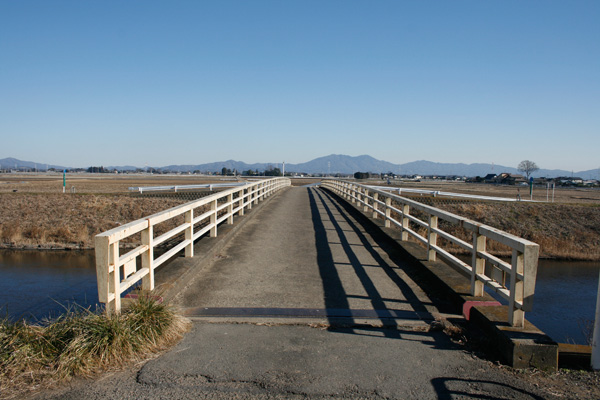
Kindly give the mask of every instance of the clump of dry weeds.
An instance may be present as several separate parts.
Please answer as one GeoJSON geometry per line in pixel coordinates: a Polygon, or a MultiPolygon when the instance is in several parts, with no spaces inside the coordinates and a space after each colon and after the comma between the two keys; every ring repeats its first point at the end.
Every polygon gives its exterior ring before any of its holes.
{"type": "Polygon", "coordinates": [[[36,387],[45,386],[61,382],[76,376],[88,376],[99,371],[117,368],[168,347],[180,339],[189,326],[189,321],[178,315],[167,305],[159,303],[150,295],[142,294],[131,306],[119,314],[94,313],[86,310],[70,311],[55,320],[36,325],[32,325],[22,321],[14,323],[5,319],[0,321],[0,386],[2,390],[0,397],[13,396],[36,387]]]}

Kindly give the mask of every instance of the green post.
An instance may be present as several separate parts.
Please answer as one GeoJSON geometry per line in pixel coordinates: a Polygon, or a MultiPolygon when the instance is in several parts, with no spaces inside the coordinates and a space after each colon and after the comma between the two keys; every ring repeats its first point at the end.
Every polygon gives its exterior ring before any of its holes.
{"type": "Polygon", "coordinates": [[[530,194],[530,200],[532,200],[533,183],[533,177],[531,177],[529,178],[530,194]]]}
{"type": "Polygon", "coordinates": [[[63,172],[63,193],[67,192],[66,191],[66,169],[64,169],[63,172]]]}

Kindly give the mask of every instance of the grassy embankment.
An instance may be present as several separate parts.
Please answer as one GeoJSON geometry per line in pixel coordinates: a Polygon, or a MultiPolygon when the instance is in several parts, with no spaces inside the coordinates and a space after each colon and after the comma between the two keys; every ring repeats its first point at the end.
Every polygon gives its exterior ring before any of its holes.
{"type": "MultiPolygon", "coordinates": [[[[101,194],[74,195],[52,194],[10,193],[12,194],[0,194],[0,247],[9,248],[77,248],[81,249],[92,248],[94,236],[100,233],[132,221],[184,203],[182,200],[153,198],[135,198],[127,195],[101,194]]],[[[177,220],[159,227],[160,232],[170,229],[177,220]]]]}
{"type": "Polygon", "coordinates": [[[129,363],[146,358],[151,354],[166,348],[180,339],[189,326],[189,321],[177,315],[167,305],[158,303],[150,296],[142,295],[120,314],[95,313],[85,310],[68,312],[55,320],[33,325],[22,322],[11,322],[7,320],[0,320],[0,398],[14,397],[27,391],[50,386],[77,376],[89,376],[97,372],[118,368],[129,363]]]}
{"type": "MultiPolygon", "coordinates": [[[[134,198],[124,194],[78,194],[74,195],[31,193],[0,193],[0,248],[92,248],[95,235],[123,224],[183,203],[180,199],[134,198]]],[[[537,203],[459,202],[435,201],[433,205],[451,212],[497,228],[540,244],[541,257],[548,258],[580,260],[600,260],[600,205],[596,203],[583,204],[569,203],[537,203]]],[[[468,234],[459,228],[442,223],[440,225],[462,239],[470,241],[468,234]]],[[[488,249],[498,255],[508,255],[508,249],[490,241],[488,249]]],[[[156,235],[166,231],[182,221],[174,220],[157,227],[156,235]]],[[[452,252],[459,253],[460,248],[454,248],[452,252]]]]}
{"type": "MultiPolygon", "coordinates": [[[[487,202],[471,202],[433,201],[433,206],[499,229],[534,242],[540,244],[540,258],[547,258],[577,260],[600,260],[600,205],[584,204],[535,203],[517,202],[509,203],[487,202]]],[[[440,221],[440,228],[468,242],[472,241],[470,233],[459,227],[440,221]]],[[[493,241],[488,241],[488,251],[500,256],[508,256],[512,253],[509,248],[493,241]]],[[[461,249],[456,246],[450,247],[454,253],[460,253],[461,249]]],[[[440,238],[440,244],[446,242],[440,238]]]]}

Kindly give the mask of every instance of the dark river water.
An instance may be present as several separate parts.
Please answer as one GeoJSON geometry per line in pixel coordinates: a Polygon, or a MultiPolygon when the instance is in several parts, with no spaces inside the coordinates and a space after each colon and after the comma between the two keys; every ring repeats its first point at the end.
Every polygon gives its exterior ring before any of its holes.
{"type": "Polygon", "coordinates": [[[95,267],[94,251],[18,251],[2,250],[0,254],[0,316],[8,315],[13,319],[22,319],[35,320],[55,316],[63,311],[70,305],[76,304],[82,307],[95,307],[98,302],[95,267]]]}
{"type": "MultiPolygon", "coordinates": [[[[47,317],[56,316],[73,304],[94,309],[97,304],[97,292],[94,255],[93,251],[5,251],[0,251],[0,315],[16,319],[24,318],[35,321],[47,317]]],[[[557,341],[582,344],[586,344],[585,328],[594,318],[600,268],[600,262],[571,262],[540,260],[533,311],[526,313],[525,317],[557,341]]]]}

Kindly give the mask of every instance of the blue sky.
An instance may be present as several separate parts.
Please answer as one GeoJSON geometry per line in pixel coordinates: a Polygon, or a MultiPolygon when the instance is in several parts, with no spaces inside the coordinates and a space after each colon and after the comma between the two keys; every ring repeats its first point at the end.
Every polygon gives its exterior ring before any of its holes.
{"type": "Polygon", "coordinates": [[[581,171],[600,167],[600,1],[128,1],[4,1],[0,4],[0,156],[70,166],[195,164],[232,159],[248,162],[303,162],[328,154],[368,155],[398,164],[423,159],[436,162],[491,163],[515,167],[522,159],[531,159],[543,168],[581,171]]]}

